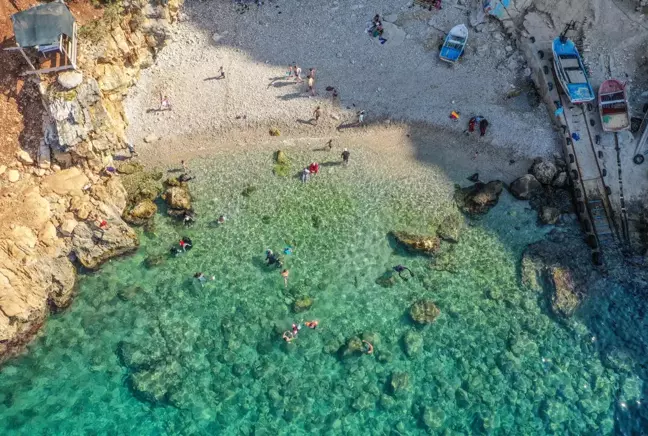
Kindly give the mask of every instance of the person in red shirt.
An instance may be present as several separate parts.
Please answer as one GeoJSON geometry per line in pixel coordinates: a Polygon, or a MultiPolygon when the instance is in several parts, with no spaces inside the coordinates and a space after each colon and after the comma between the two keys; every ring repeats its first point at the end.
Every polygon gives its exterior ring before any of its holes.
{"type": "Polygon", "coordinates": [[[313,174],[317,174],[319,171],[319,164],[316,162],[312,162],[309,167],[309,171],[313,174]]]}

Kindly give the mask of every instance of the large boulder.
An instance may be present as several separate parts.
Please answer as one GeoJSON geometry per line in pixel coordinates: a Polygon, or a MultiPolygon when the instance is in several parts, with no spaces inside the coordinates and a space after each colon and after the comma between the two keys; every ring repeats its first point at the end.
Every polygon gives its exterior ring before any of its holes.
{"type": "Polygon", "coordinates": [[[59,74],[57,78],[59,85],[65,89],[73,89],[80,85],[83,80],[83,74],[77,71],[66,71],[59,74]]]}
{"type": "Polygon", "coordinates": [[[185,211],[191,209],[191,197],[188,189],[184,186],[172,186],[167,189],[163,195],[163,197],[170,208],[173,209],[185,211]]]}
{"type": "Polygon", "coordinates": [[[536,158],[533,164],[529,171],[541,184],[547,185],[551,184],[558,171],[555,163],[551,160],[543,158],[536,158]]]}
{"type": "Polygon", "coordinates": [[[48,290],[50,307],[54,307],[57,309],[62,309],[68,307],[72,300],[76,277],[76,270],[67,257],[61,257],[50,260],[49,265],[52,277],[50,286],[48,290]]]}
{"type": "Polygon", "coordinates": [[[469,215],[477,215],[486,214],[490,209],[496,205],[503,188],[503,183],[498,180],[486,183],[478,182],[469,187],[463,188],[456,187],[454,198],[460,210],[469,215]]]}
{"type": "Polygon", "coordinates": [[[528,200],[535,195],[542,193],[543,189],[541,183],[531,174],[526,174],[512,182],[509,189],[512,195],[516,198],[522,200],[528,200]]]}
{"type": "Polygon", "coordinates": [[[393,231],[388,234],[395,239],[397,243],[405,247],[410,252],[419,254],[432,255],[438,251],[440,247],[440,239],[436,236],[427,236],[417,235],[405,232],[393,231]]]}
{"type": "Polygon", "coordinates": [[[83,187],[90,183],[88,178],[78,167],[73,167],[68,169],[62,170],[43,178],[41,182],[41,190],[45,193],[54,193],[60,195],[81,195],[83,187]]]}
{"type": "Polygon", "coordinates": [[[556,176],[552,182],[552,186],[556,187],[557,188],[565,188],[568,184],[568,177],[567,172],[563,171],[559,171],[556,176]]]}
{"type": "Polygon", "coordinates": [[[122,216],[124,220],[130,224],[134,225],[139,226],[146,224],[151,218],[153,218],[157,211],[157,206],[154,202],[149,199],[144,199],[144,200],[127,209],[122,216]]]}
{"type": "Polygon", "coordinates": [[[109,226],[105,229],[101,229],[94,223],[81,222],[74,228],[74,232],[72,238],[72,249],[80,263],[85,267],[89,269],[97,269],[102,263],[111,258],[135,251],[139,245],[139,241],[136,233],[118,216],[112,214],[112,210],[103,204],[103,208],[100,208],[101,216],[105,216],[109,226]]]}
{"type": "Polygon", "coordinates": [[[424,325],[433,323],[440,313],[440,311],[431,300],[419,300],[410,307],[409,314],[411,318],[415,323],[424,325]]]}

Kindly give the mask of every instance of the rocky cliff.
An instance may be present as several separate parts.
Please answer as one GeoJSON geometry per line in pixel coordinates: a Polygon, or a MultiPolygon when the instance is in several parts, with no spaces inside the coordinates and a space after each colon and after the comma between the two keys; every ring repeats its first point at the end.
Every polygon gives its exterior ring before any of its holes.
{"type": "Polygon", "coordinates": [[[124,133],[127,121],[121,104],[127,89],[135,83],[141,69],[152,64],[155,54],[171,36],[171,25],[176,21],[181,0],[124,0],[107,8],[102,19],[81,28],[78,51],[79,71],[68,71],[55,76],[36,77],[47,114],[39,153],[20,152],[9,168],[0,165],[0,362],[12,356],[34,337],[50,311],[65,308],[71,303],[76,279],[76,266],[94,269],[109,259],[135,250],[139,244],[137,235],[121,218],[127,203],[127,195],[118,173],[106,172],[105,168],[113,165],[113,156],[127,146],[124,133]]]}

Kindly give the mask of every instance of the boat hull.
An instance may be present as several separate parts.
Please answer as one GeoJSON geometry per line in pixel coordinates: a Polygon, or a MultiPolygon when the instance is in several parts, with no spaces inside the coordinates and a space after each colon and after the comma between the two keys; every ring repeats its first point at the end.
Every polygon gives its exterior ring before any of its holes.
{"type": "Polygon", "coordinates": [[[601,119],[602,130],[609,132],[617,132],[629,129],[630,125],[629,106],[628,102],[626,85],[618,80],[612,79],[604,81],[599,88],[598,97],[599,112],[601,119]]]}
{"type": "Polygon", "coordinates": [[[562,42],[560,38],[556,38],[553,43],[552,47],[553,55],[553,64],[557,79],[571,103],[576,104],[588,103],[595,99],[595,94],[589,82],[588,76],[581,58],[572,40],[566,39],[562,42]]]}

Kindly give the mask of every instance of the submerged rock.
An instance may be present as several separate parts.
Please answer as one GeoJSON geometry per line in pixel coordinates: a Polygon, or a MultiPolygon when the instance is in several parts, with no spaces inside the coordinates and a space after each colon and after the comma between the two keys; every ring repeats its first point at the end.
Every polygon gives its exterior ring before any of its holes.
{"type": "Polygon", "coordinates": [[[180,377],[182,368],[178,362],[174,361],[148,370],[144,370],[131,374],[129,378],[131,388],[139,399],[149,402],[156,405],[162,405],[166,403],[170,394],[180,383],[181,377],[180,377]]]}
{"type": "Polygon", "coordinates": [[[467,188],[456,187],[454,198],[460,210],[469,215],[475,215],[486,214],[490,209],[496,205],[503,188],[503,183],[497,180],[486,183],[479,182],[467,188]]]}
{"type": "Polygon", "coordinates": [[[409,312],[411,318],[415,323],[422,324],[429,324],[433,323],[440,313],[440,311],[431,300],[421,300],[411,305],[409,312]]]}
{"type": "Polygon", "coordinates": [[[340,350],[341,357],[343,358],[355,356],[358,356],[364,353],[365,346],[360,338],[355,336],[348,339],[346,343],[340,350]]]}
{"type": "Polygon", "coordinates": [[[561,213],[557,208],[549,206],[543,206],[541,209],[539,214],[540,220],[543,224],[547,224],[552,225],[556,223],[560,217],[561,213]]]}
{"type": "Polygon", "coordinates": [[[281,177],[287,177],[290,175],[291,167],[291,162],[287,155],[281,150],[275,151],[274,160],[275,164],[273,168],[274,174],[281,177]]]}
{"type": "Polygon", "coordinates": [[[298,313],[306,311],[310,309],[314,302],[312,298],[308,296],[302,296],[294,301],[292,306],[294,313],[298,313]]]}
{"type": "Polygon", "coordinates": [[[411,358],[416,356],[420,354],[422,350],[423,346],[423,339],[421,335],[414,331],[410,330],[404,334],[403,339],[403,343],[405,350],[406,355],[411,358]]]}
{"type": "Polygon", "coordinates": [[[445,415],[444,410],[440,408],[435,406],[424,406],[422,414],[422,420],[427,429],[431,431],[435,431],[439,430],[443,428],[445,419],[445,415]]]}
{"type": "Polygon", "coordinates": [[[389,386],[391,394],[396,397],[401,397],[406,395],[410,389],[409,376],[408,372],[393,372],[390,377],[389,386]]]}
{"type": "Polygon", "coordinates": [[[411,234],[406,232],[393,231],[388,234],[395,239],[397,243],[404,246],[410,252],[429,255],[436,253],[440,247],[440,239],[436,236],[424,236],[411,234]]]}
{"type": "Polygon", "coordinates": [[[437,231],[437,235],[443,240],[447,242],[456,243],[459,241],[459,238],[464,225],[464,218],[456,212],[452,214],[447,216],[441,223],[437,231]]]}
{"type": "Polygon", "coordinates": [[[152,254],[146,257],[146,258],[143,262],[144,266],[148,269],[163,265],[166,261],[168,258],[168,254],[164,253],[165,254],[159,253],[157,254],[152,254]]]}
{"type": "Polygon", "coordinates": [[[383,287],[388,288],[394,286],[396,282],[396,278],[395,278],[393,270],[387,270],[379,277],[375,280],[375,283],[383,287]]]}
{"type": "Polygon", "coordinates": [[[571,272],[565,268],[556,267],[551,269],[551,276],[555,291],[551,300],[551,307],[555,314],[567,317],[571,317],[580,304],[580,300],[579,296],[576,292],[573,278],[571,272]]]}
{"type": "Polygon", "coordinates": [[[523,255],[521,263],[521,273],[522,283],[531,290],[543,295],[547,300],[552,311],[557,316],[567,318],[573,315],[581,303],[588,288],[588,282],[598,280],[598,274],[590,262],[591,255],[589,249],[582,241],[578,234],[554,231],[549,234],[547,239],[528,246],[523,255]]]}
{"type": "Polygon", "coordinates": [[[520,200],[528,200],[534,196],[542,192],[542,186],[540,182],[531,174],[527,174],[512,182],[509,189],[512,195],[516,198],[520,200]]]}

